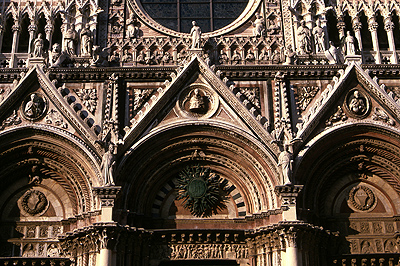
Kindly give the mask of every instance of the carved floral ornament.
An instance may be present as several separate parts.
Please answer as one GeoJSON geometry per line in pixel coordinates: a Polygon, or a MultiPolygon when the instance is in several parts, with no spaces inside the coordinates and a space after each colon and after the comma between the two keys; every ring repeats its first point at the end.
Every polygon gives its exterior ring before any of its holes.
{"type": "Polygon", "coordinates": [[[178,112],[181,113],[184,117],[205,118],[209,118],[215,113],[218,108],[219,104],[219,100],[217,95],[213,91],[206,87],[200,84],[194,84],[184,89],[180,94],[178,99],[177,106],[178,112]]]}

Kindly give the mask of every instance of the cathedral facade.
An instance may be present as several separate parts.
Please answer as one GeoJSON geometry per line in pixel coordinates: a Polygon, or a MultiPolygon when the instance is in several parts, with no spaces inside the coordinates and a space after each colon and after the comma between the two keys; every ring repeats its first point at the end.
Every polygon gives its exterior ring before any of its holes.
{"type": "Polygon", "coordinates": [[[97,266],[245,265],[256,266],[400,265],[400,16],[400,1],[303,0],[45,0],[3,0],[0,18],[0,265],[97,266]]]}

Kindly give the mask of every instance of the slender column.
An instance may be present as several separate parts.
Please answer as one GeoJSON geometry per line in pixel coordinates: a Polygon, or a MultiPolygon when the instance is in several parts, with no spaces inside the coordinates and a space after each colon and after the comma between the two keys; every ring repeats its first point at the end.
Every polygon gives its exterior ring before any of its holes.
{"type": "Polygon", "coordinates": [[[20,30],[20,26],[18,22],[16,22],[12,27],[13,34],[13,38],[12,47],[11,53],[17,53],[18,51],[19,36],[20,30]]]}
{"type": "Polygon", "coordinates": [[[32,44],[35,37],[35,33],[37,28],[35,24],[30,24],[28,27],[29,37],[28,50],[28,54],[31,54],[32,52],[32,44]]]}
{"type": "Polygon", "coordinates": [[[371,17],[368,21],[368,29],[370,30],[373,44],[373,48],[376,53],[375,58],[375,60],[377,64],[381,64],[381,60],[379,44],[377,31],[378,29],[378,24],[376,21],[375,17],[371,17]]]}
{"type": "Polygon", "coordinates": [[[357,15],[354,19],[353,17],[352,25],[355,35],[356,40],[357,38],[358,43],[358,47],[361,53],[362,53],[363,49],[362,42],[361,31],[362,27],[362,23],[360,21],[358,16],[357,15]]]}
{"type": "Polygon", "coordinates": [[[9,67],[12,68],[15,66],[15,54],[18,50],[19,37],[20,33],[20,27],[17,21],[12,27],[13,35],[12,47],[11,52],[11,56],[10,60],[9,67]]]}
{"type": "Polygon", "coordinates": [[[385,17],[385,29],[387,33],[389,45],[389,50],[393,52],[391,63],[396,64],[398,63],[395,44],[393,31],[394,27],[394,24],[390,16],[389,15],[386,19],[385,17]]]}
{"type": "Polygon", "coordinates": [[[297,232],[291,229],[293,229],[294,228],[290,228],[289,230],[285,232],[286,248],[285,260],[283,264],[284,265],[299,266],[301,265],[301,261],[298,256],[297,239],[297,232]]]}
{"type": "Polygon", "coordinates": [[[3,35],[4,31],[3,30],[3,25],[0,25],[0,53],[2,49],[3,35]]]}
{"type": "Polygon", "coordinates": [[[343,39],[341,38],[345,37],[345,23],[343,17],[338,17],[338,21],[337,26],[339,33],[339,39],[343,39]]]}
{"type": "Polygon", "coordinates": [[[45,27],[46,40],[48,41],[49,45],[49,49],[51,49],[52,45],[52,37],[54,29],[53,21],[49,20],[47,20],[47,23],[45,27]]]}

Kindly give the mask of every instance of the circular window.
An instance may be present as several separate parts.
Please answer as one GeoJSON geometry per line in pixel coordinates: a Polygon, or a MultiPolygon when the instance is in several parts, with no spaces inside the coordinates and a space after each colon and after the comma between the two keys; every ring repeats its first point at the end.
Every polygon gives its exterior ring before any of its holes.
{"type": "Polygon", "coordinates": [[[190,32],[192,25],[192,21],[196,21],[201,28],[203,32],[211,32],[223,28],[240,16],[245,9],[249,1],[239,0],[140,0],[144,10],[157,22],[167,28],[179,32],[190,32]]]}

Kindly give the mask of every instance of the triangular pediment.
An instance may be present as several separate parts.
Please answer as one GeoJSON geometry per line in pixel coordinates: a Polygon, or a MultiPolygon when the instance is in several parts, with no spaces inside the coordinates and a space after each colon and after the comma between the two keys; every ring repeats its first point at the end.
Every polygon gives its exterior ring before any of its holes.
{"type": "Polygon", "coordinates": [[[0,105],[0,129],[3,130],[10,127],[18,127],[38,125],[43,128],[52,128],[73,134],[73,135],[78,136],[94,145],[97,138],[97,135],[93,127],[86,123],[85,118],[78,114],[86,110],[76,110],[73,108],[74,104],[65,94],[62,87],[58,88],[49,79],[40,66],[36,66],[31,69],[21,78],[19,82],[15,82],[7,91],[7,95],[4,95],[0,105]]]}
{"type": "Polygon", "coordinates": [[[124,138],[124,144],[127,148],[140,138],[152,130],[174,123],[197,124],[206,123],[216,125],[226,125],[234,127],[258,139],[273,151],[278,148],[271,143],[273,139],[266,129],[267,124],[267,120],[263,117],[246,101],[247,108],[235,94],[233,85],[228,87],[229,81],[220,79],[218,70],[216,74],[198,55],[193,55],[190,61],[186,63],[184,67],[178,70],[177,74],[173,73],[171,76],[171,81],[167,80],[162,86],[152,92],[147,91],[149,99],[137,113],[131,121],[131,125],[124,138]]]}
{"type": "Polygon", "coordinates": [[[399,127],[400,119],[400,106],[396,100],[396,93],[400,96],[400,92],[394,92],[392,88],[387,87],[383,84],[379,84],[378,78],[371,78],[367,71],[363,70],[358,64],[351,64],[344,70],[339,71],[340,76],[333,79],[331,83],[318,93],[306,110],[301,116],[297,125],[297,130],[296,139],[300,140],[304,143],[309,139],[318,134],[331,128],[346,124],[367,123],[377,125],[381,127],[389,127],[393,130],[399,127]]]}

